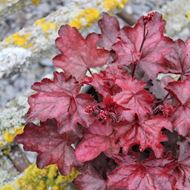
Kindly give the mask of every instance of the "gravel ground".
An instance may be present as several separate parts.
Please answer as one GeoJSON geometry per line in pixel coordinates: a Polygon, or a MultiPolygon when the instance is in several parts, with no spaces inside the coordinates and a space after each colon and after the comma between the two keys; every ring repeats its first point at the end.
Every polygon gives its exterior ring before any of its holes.
{"type": "Polygon", "coordinates": [[[172,0],[129,0],[127,5],[126,8],[125,8],[128,13],[131,14],[137,19],[143,14],[144,14],[152,10],[156,10],[161,8],[166,2],[170,1],[172,0]]]}
{"type": "MultiPolygon", "coordinates": [[[[51,60],[47,59],[43,59],[40,63],[35,63],[30,65],[22,71],[22,73],[19,72],[8,78],[2,79],[0,81],[0,107],[2,107],[10,100],[16,96],[21,94],[33,84],[33,82],[39,80],[43,76],[53,71],[51,60]]],[[[55,1],[47,0],[42,0],[42,2],[37,6],[30,6],[20,11],[19,11],[14,15],[7,17],[4,21],[0,23],[0,40],[1,40],[10,35],[21,29],[30,25],[35,22],[35,20],[39,19],[39,18],[47,16],[49,13],[55,10],[60,6],[63,5],[63,0],[53,0],[55,1]]]]}
{"type": "MultiPolygon", "coordinates": [[[[36,63],[32,64],[27,68],[20,73],[16,74],[5,79],[0,80],[0,107],[2,107],[10,100],[16,96],[22,94],[26,89],[30,88],[31,84],[35,81],[39,80],[43,76],[53,71],[51,60],[47,59],[43,59],[40,63],[36,63]]],[[[53,0],[55,1],[47,0],[43,0],[41,4],[37,7],[33,6],[25,8],[24,10],[18,12],[14,15],[6,18],[4,22],[0,24],[0,38],[1,40],[7,36],[19,30],[24,27],[28,26],[32,23],[37,19],[48,15],[52,11],[63,4],[63,1],[59,0],[53,0]]],[[[126,11],[134,16],[136,19],[143,14],[151,10],[157,9],[163,6],[168,0],[129,0],[129,1],[126,7],[126,11]]]]}
{"type": "Polygon", "coordinates": [[[41,3],[37,6],[32,6],[32,5],[21,10],[17,12],[13,15],[9,16],[3,20],[0,24],[0,40],[2,40],[6,37],[13,33],[18,31],[24,27],[29,26],[36,20],[42,17],[46,16],[51,12],[57,9],[58,6],[62,6],[63,4],[63,0],[41,0],[41,3]]]}

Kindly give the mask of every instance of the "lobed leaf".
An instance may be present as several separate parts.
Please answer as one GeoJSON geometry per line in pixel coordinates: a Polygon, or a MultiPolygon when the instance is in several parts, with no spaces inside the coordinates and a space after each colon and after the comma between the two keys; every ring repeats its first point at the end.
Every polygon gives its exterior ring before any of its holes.
{"type": "Polygon", "coordinates": [[[62,26],[58,33],[60,35],[59,36],[56,40],[56,44],[57,48],[61,51],[61,54],[57,55],[53,60],[53,62],[56,68],[57,67],[62,68],[65,72],[75,77],[78,81],[82,80],[85,76],[87,70],[91,68],[98,67],[105,65],[108,61],[109,56],[109,52],[103,49],[98,49],[96,45],[100,37],[96,34],[94,33],[90,34],[85,38],[83,38],[76,28],[73,28],[67,25],[63,26],[62,26]]]}
{"type": "Polygon", "coordinates": [[[65,175],[68,175],[71,171],[73,167],[78,165],[78,163],[75,157],[74,150],[71,146],[72,141],[73,141],[72,137],[68,134],[64,134],[60,135],[58,132],[58,128],[57,123],[55,120],[48,120],[39,126],[38,126],[32,123],[30,123],[25,126],[24,133],[20,135],[17,136],[15,140],[17,143],[21,143],[24,145],[24,149],[30,151],[34,151],[38,153],[37,160],[37,165],[39,168],[43,168],[51,164],[57,164],[58,167],[61,173],[65,175]],[[69,143],[70,140],[70,145],[69,143]]]}

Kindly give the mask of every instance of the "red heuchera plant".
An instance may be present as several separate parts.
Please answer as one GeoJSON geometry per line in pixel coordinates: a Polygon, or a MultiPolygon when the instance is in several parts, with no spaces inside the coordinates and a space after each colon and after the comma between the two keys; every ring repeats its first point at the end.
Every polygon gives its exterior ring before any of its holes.
{"type": "Polygon", "coordinates": [[[85,37],[80,34],[78,30],[67,25],[63,26],[58,32],[59,36],[56,40],[56,45],[60,52],[53,60],[55,67],[61,68],[64,72],[55,72],[52,80],[44,79],[40,82],[35,83],[31,88],[37,92],[29,98],[30,109],[27,114],[28,121],[23,134],[16,136],[16,142],[23,144],[25,150],[38,152],[37,163],[38,167],[42,168],[50,164],[56,164],[63,175],[68,174],[74,166],[79,169],[80,175],[73,181],[78,190],[190,190],[190,145],[189,140],[190,122],[190,38],[186,41],[179,40],[175,41],[164,35],[165,22],[160,14],[156,12],[151,12],[145,16],[142,16],[133,27],[127,26],[121,28],[116,18],[105,13],[99,23],[101,34],[92,33],[85,37]],[[98,73],[92,73],[91,68],[101,67],[102,71],[98,73]],[[39,126],[31,122],[39,119],[39,126]],[[85,76],[88,71],[90,76],[85,76]]]}

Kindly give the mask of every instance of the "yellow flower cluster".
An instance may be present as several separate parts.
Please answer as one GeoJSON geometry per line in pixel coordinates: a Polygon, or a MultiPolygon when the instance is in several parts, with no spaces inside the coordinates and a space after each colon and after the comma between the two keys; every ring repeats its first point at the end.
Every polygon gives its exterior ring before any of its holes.
{"type": "Polygon", "coordinates": [[[12,143],[17,135],[22,134],[24,129],[24,127],[22,124],[20,127],[11,129],[10,131],[8,130],[4,132],[3,137],[3,141],[0,141],[0,147],[7,143],[12,143]]]}
{"type": "Polygon", "coordinates": [[[104,0],[103,2],[104,6],[107,11],[110,11],[116,8],[120,8],[120,9],[124,8],[124,7],[128,0],[104,0]]]}
{"type": "Polygon", "coordinates": [[[50,186],[52,190],[65,190],[68,185],[68,183],[70,183],[76,178],[79,173],[76,169],[73,169],[69,175],[68,176],[64,176],[60,175],[56,166],[57,165],[50,165],[47,167],[43,169],[39,169],[35,166],[37,165],[32,164],[25,170],[23,176],[22,176],[16,180],[15,184],[8,184],[1,188],[0,189],[1,190],[47,190],[50,186]]]}
{"type": "Polygon", "coordinates": [[[35,25],[40,27],[44,33],[46,33],[52,30],[55,30],[56,28],[56,24],[52,22],[46,20],[46,18],[42,18],[38,20],[34,23],[35,25]]]}
{"type": "Polygon", "coordinates": [[[26,33],[22,35],[17,32],[17,33],[14,34],[4,39],[4,40],[6,43],[21,47],[26,48],[28,48],[32,46],[32,45],[33,44],[29,43],[30,33],[26,33]]]}

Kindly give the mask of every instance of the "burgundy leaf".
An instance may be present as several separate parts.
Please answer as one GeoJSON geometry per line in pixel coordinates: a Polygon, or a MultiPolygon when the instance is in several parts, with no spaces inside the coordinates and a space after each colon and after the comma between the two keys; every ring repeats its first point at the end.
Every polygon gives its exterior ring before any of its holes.
{"type": "Polygon", "coordinates": [[[113,46],[113,50],[116,52],[117,58],[116,62],[123,65],[138,64],[145,72],[150,78],[156,77],[156,74],[164,70],[162,60],[163,56],[167,54],[171,51],[171,47],[173,46],[172,40],[164,36],[163,32],[164,32],[165,23],[160,14],[156,12],[152,12],[147,15],[140,18],[137,23],[134,27],[126,26],[121,32],[120,36],[121,40],[113,46]]]}
{"type": "Polygon", "coordinates": [[[104,123],[96,121],[96,122],[93,123],[88,129],[91,134],[93,134],[103,136],[108,136],[112,133],[113,129],[111,124],[110,122],[104,123]]]}
{"type": "Polygon", "coordinates": [[[29,120],[37,118],[43,121],[54,118],[59,122],[70,113],[74,112],[76,108],[73,98],[74,97],[78,94],[80,89],[80,85],[78,84],[74,78],[66,78],[64,74],[65,73],[61,73],[55,72],[54,75],[54,79],[52,80],[48,79],[44,79],[40,82],[34,83],[32,87],[35,91],[36,89],[37,93],[33,95],[29,98],[30,109],[28,113],[28,118],[29,120]]]}
{"type": "Polygon", "coordinates": [[[174,190],[175,182],[175,180],[171,177],[170,173],[170,169],[169,171],[166,166],[169,162],[169,160],[160,159],[156,159],[154,160],[147,161],[141,162],[137,162],[134,159],[132,163],[130,163],[126,162],[121,164],[114,170],[108,175],[108,184],[109,190],[117,190],[115,189],[121,190],[119,189],[126,190],[174,190]]]}
{"type": "Polygon", "coordinates": [[[179,145],[179,153],[176,167],[173,174],[178,180],[177,181],[177,189],[182,190],[188,190],[190,186],[190,146],[189,142],[185,141],[186,142],[180,142],[179,145]]]}
{"type": "Polygon", "coordinates": [[[96,34],[90,34],[84,39],[77,29],[67,25],[60,28],[59,32],[59,36],[56,41],[56,45],[57,47],[61,52],[61,54],[57,55],[53,60],[55,66],[63,69],[66,73],[71,75],[73,76],[79,81],[84,78],[86,71],[92,67],[97,67],[105,65],[107,62],[109,57],[109,53],[106,50],[102,49],[97,49],[96,44],[100,37],[96,34]]]}
{"type": "Polygon", "coordinates": [[[103,17],[98,23],[102,33],[99,42],[98,40],[98,44],[99,46],[109,50],[111,49],[113,44],[117,41],[117,39],[120,29],[119,23],[116,17],[108,15],[109,14],[105,13],[104,12],[103,17]]]}
{"type": "Polygon", "coordinates": [[[182,81],[174,82],[169,83],[166,88],[179,102],[180,104],[176,109],[176,110],[171,119],[172,119],[174,126],[174,127],[179,134],[185,136],[190,132],[190,87],[190,77],[187,77],[186,80],[182,81]]]}
{"type": "Polygon", "coordinates": [[[103,96],[112,96],[121,91],[121,88],[115,83],[116,81],[116,79],[123,79],[123,80],[127,79],[128,75],[128,73],[120,69],[116,66],[110,65],[112,66],[107,67],[106,70],[96,74],[94,74],[90,77],[86,77],[84,81],[85,84],[92,85],[96,90],[99,93],[103,96]]]}
{"type": "Polygon", "coordinates": [[[161,130],[164,128],[168,129],[168,130],[172,131],[172,127],[173,128],[171,123],[168,119],[161,117],[157,117],[153,118],[146,120],[139,124],[135,124],[135,125],[130,127],[128,131],[126,133],[123,140],[125,150],[127,150],[128,151],[130,147],[137,144],[140,145],[140,151],[144,151],[147,148],[151,148],[154,152],[157,158],[159,158],[162,156],[163,152],[163,147],[160,142],[168,141],[167,140],[167,136],[164,134],[163,134],[161,130]]]}
{"type": "Polygon", "coordinates": [[[29,101],[30,109],[27,115],[29,120],[38,119],[42,121],[46,121],[48,119],[55,119],[63,125],[61,132],[63,132],[75,129],[77,122],[88,126],[87,113],[84,111],[83,106],[87,106],[88,104],[92,103],[92,99],[90,95],[84,94],[79,94],[80,86],[74,78],[70,77],[68,78],[62,73],[55,72],[53,80],[48,79],[44,79],[40,82],[35,83],[32,88],[38,92],[30,97],[29,96],[29,101]],[[72,120],[71,118],[72,115],[72,120]]]}
{"type": "Polygon", "coordinates": [[[109,138],[105,136],[95,135],[93,135],[89,134],[85,136],[81,142],[77,145],[75,153],[76,153],[76,157],[78,161],[83,162],[91,160],[95,158],[102,152],[106,151],[110,146],[110,142],[109,138]]]}
{"type": "Polygon", "coordinates": [[[63,123],[59,130],[61,134],[62,133],[69,131],[75,131],[79,133],[78,127],[77,129],[78,124],[82,125],[84,127],[89,127],[93,122],[93,121],[89,116],[87,112],[86,114],[85,107],[88,107],[86,106],[91,105],[93,102],[93,100],[91,96],[87,94],[80,94],[76,96],[75,101],[76,110],[72,113],[71,113],[66,117],[62,123],[63,123]]]}
{"type": "Polygon", "coordinates": [[[145,84],[145,83],[129,77],[128,80],[124,80],[118,79],[117,78],[116,83],[121,89],[122,87],[122,91],[114,96],[113,100],[119,105],[123,107],[128,110],[132,114],[137,114],[139,118],[140,117],[143,117],[148,114],[152,112],[152,104],[154,99],[152,95],[146,90],[144,90],[145,84]]]}
{"type": "Polygon", "coordinates": [[[175,46],[173,47],[171,52],[169,54],[165,55],[164,59],[165,65],[165,72],[169,72],[177,74],[181,74],[182,76],[186,76],[190,75],[190,55],[189,51],[190,47],[190,38],[186,41],[178,40],[175,42],[175,46]]]}
{"type": "Polygon", "coordinates": [[[51,121],[49,120],[38,126],[36,125],[31,123],[27,124],[24,130],[24,133],[16,137],[16,142],[24,145],[24,149],[27,151],[34,151],[38,153],[37,161],[37,165],[40,169],[48,165],[53,164],[57,164],[57,165],[59,169],[62,174],[69,174],[73,167],[78,165],[78,164],[75,157],[74,150],[68,142],[73,140],[68,136],[70,135],[66,134],[60,135],[58,132],[58,127],[55,121],[51,121]]]}
{"type": "Polygon", "coordinates": [[[106,185],[105,181],[101,178],[93,167],[89,165],[85,166],[81,172],[81,174],[74,180],[74,184],[75,184],[78,190],[106,190],[106,185]]]}

